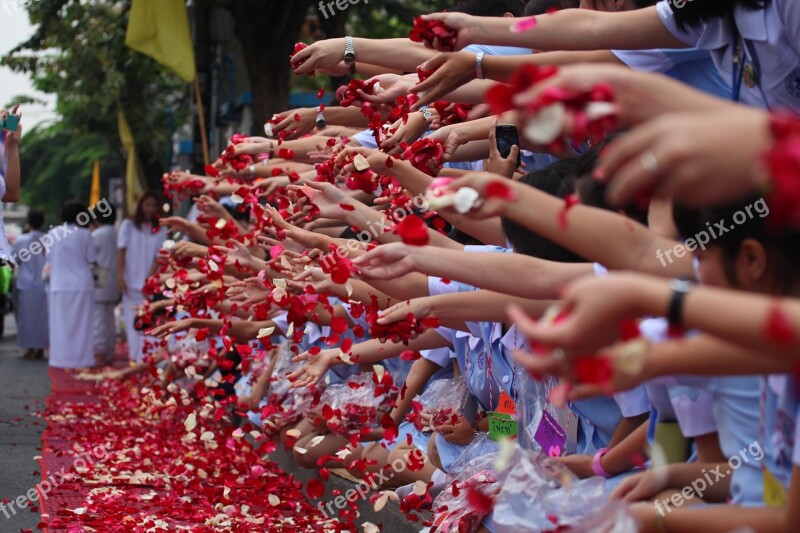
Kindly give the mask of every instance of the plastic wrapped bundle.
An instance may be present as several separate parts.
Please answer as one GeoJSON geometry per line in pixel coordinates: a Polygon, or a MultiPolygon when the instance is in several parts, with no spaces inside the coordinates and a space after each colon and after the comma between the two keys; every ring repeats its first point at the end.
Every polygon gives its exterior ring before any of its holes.
{"type": "Polygon", "coordinates": [[[377,425],[381,419],[391,408],[389,400],[397,391],[388,372],[381,370],[354,375],[348,378],[334,398],[330,398],[326,391],[321,402],[322,413],[330,430],[343,435],[350,436],[377,425]]]}
{"type": "Polygon", "coordinates": [[[432,431],[433,427],[452,424],[456,424],[462,416],[462,411],[467,399],[467,388],[462,376],[450,379],[441,379],[430,383],[424,392],[412,403],[413,411],[407,417],[410,422],[414,423],[418,430],[425,431],[432,431]],[[423,411],[430,415],[430,427],[427,426],[420,415],[423,411]]]}
{"type": "Polygon", "coordinates": [[[500,485],[496,481],[493,466],[499,454],[499,445],[490,439],[487,434],[483,433],[474,439],[472,443],[453,464],[444,489],[435,499],[432,507],[434,514],[431,532],[452,533],[450,532],[467,533],[477,531],[481,522],[491,511],[493,501],[500,489],[500,485]]]}
{"type": "Polygon", "coordinates": [[[528,450],[516,446],[511,456],[497,476],[498,484],[500,489],[494,505],[494,533],[509,533],[521,531],[557,531],[579,524],[590,516],[601,517],[609,506],[608,495],[603,478],[596,477],[579,480],[560,462],[538,451],[528,450]]]}
{"type": "Polygon", "coordinates": [[[567,407],[557,408],[549,400],[550,391],[558,384],[553,377],[548,377],[541,380],[536,380],[526,371],[520,370],[518,375],[519,395],[517,414],[519,425],[518,437],[520,444],[523,448],[540,451],[548,455],[561,455],[574,451],[574,443],[568,443],[566,429],[568,427],[569,411],[567,407]]]}

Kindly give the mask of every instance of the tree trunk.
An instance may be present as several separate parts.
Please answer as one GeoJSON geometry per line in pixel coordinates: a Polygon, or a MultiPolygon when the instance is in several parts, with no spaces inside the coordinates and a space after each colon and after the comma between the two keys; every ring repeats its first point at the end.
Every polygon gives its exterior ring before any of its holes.
{"type": "Polygon", "coordinates": [[[275,113],[286,109],[289,101],[290,81],[291,72],[288,61],[307,16],[312,0],[293,0],[289,2],[266,2],[262,0],[237,0],[228,4],[235,21],[235,31],[241,43],[252,92],[254,114],[256,122],[268,119],[275,113]]]}

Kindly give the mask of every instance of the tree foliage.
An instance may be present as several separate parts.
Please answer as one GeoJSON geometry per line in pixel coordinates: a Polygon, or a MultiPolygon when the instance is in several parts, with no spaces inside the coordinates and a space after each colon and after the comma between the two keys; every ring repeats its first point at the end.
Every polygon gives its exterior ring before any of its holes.
{"type": "MultiPolygon", "coordinates": [[[[63,119],[57,130],[51,133],[55,137],[66,134],[82,140],[93,138],[104,145],[107,153],[118,154],[119,140],[117,121],[117,110],[124,110],[136,141],[139,158],[149,184],[156,187],[163,171],[168,140],[166,108],[174,109],[178,122],[187,117],[189,90],[187,84],[149,58],[126,47],[125,38],[130,2],[117,2],[61,0],[26,3],[29,16],[36,29],[32,38],[18,45],[1,62],[18,72],[28,73],[38,90],[56,95],[56,110],[63,119]]],[[[36,176],[45,183],[58,183],[60,176],[56,175],[36,176]]]]}

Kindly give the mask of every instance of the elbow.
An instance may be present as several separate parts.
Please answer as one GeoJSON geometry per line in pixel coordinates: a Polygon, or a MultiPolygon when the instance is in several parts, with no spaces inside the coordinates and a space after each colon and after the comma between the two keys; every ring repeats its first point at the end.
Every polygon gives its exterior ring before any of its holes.
{"type": "Polygon", "coordinates": [[[18,202],[20,199],[20,189],[14,190],[7,190],[5,194],[2,199],[3,202],[12,203],[18,202]]]}

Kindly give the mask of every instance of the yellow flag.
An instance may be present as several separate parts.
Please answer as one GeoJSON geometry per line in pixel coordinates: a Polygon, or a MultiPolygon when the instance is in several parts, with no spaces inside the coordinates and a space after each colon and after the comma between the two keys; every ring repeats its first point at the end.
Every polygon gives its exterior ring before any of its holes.
{"type": "Polygon", "coordinates": [[[151,57],[163,65],[173,70],[182,78],[188,82],[194,81],[196,75],[195,60],[190,33],[186,4],[184,0],[133,0],[129,18],[126,39],[127,46],[151,57]]]}
{"type": "Polygon", "coordinates": [[[118,114],[118,126],[121,143],[127,153],[127,158],[125,178],[125,194],[127,213],[133,213],[135,209],[136,200],[141,190],[140,182],[138,172],[137,157],[134,138],[124,114],[121,110],[118,114]]]}
{"type": "Polygon", "coordinates": [[[99,160],[94,160],[92,179],[89,202],[89,206],[93,206],[97,205],[100,201],[100,164],[99,160]]]}

